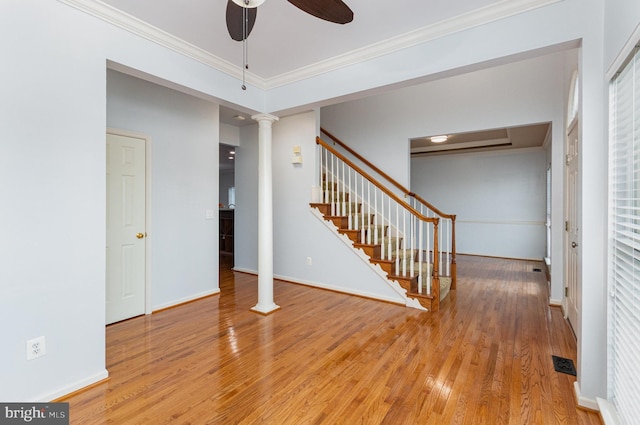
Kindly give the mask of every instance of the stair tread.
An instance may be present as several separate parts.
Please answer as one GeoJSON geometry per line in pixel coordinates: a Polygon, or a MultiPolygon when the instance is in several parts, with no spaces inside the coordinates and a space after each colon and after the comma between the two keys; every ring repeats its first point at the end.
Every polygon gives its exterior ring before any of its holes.
{"type": "Polygon", "coordinates": [[[354,243],[354,247],[358,248],[363,247],[379,247],[380,245],[381,244],[376,244],[358,243],[354,243]]]}
{"type": "Polygon", "coordinates": [[[408,296],[416,298],[420,298],[432,300],[436,297],[432,296],[434,295],[424,294],[425,293],[421,294],[416,292],[412,292],[408,291],[407,293],[407,297],[408,296]]]}

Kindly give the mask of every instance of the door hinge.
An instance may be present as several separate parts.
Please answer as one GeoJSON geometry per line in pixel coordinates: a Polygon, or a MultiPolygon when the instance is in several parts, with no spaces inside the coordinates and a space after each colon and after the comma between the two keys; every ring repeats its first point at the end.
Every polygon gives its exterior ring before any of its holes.
{"type": "Polygon", "coordinates": [[[567,154],[565,159],[566,163],[566,165],[570,165],[570,155],[567,154]]]}
{"type": "Polygon", "coordinates": [[[565,231],[567,231],[568,232],[570,228],[569,225],[569,221],[565,221],[565,231]]]}
{"type": "Polygon", "coordinates": [[[565,287],[565,292],[564,290],[565,294],[564,293],[565,297],[568,297],[568,287],[565,287]]]}

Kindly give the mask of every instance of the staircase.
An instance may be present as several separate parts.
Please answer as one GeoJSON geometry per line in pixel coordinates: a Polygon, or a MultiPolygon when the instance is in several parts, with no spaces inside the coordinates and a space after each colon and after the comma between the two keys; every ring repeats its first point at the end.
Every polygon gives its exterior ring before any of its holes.
{"type": "Polygon", "coordinates": [[[438,311],[440,302],[456,287],[455,246],[455,215],[446,215],[404,188],[350,148],[323,129],[323,133],[327,135],[337,144],[375,173],[390,181],[394,191],[374,178],[351,159],[318,137],[316,141],[319,148],[319,191],[310,205],[322,219],[330,223],[338,235],[344,235],[351,244],[354,250],[359,251],[367,258],[371,265],[385,276],[391,286],[406,298],[406,305],[431,311],[438,311]]]}

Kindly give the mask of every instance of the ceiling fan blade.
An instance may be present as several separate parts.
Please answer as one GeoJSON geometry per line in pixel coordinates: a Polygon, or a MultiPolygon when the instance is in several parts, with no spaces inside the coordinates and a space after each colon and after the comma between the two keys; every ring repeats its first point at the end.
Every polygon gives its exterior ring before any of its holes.
{"type": "Polygon", "coordinates": [[[256,20],[257,12],[257,8],[247,8],[246,37],[243,35],[244,8],[236,4],[232,0],[228,0],[226,11],[226,23],[228,31],[232,39],[237,41],[241,41],[248,36],[253,28],[256,20]]]}
{"type": "Polygon", "coordinates": [[[353,19],[353,12],[342,0],[287,0],[292,4],[302,10],[316,17],[333,23],[344,24],[351,22],[353,19]]]}

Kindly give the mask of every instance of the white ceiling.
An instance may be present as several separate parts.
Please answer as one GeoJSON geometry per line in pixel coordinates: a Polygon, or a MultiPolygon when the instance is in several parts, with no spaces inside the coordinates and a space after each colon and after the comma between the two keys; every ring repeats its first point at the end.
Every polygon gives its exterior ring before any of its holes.
{"type": "MultiPolygon", "coordinates": [[[[248,60],[250,72],[263,79],[268,79],[354,51],[443,21],[449,21],[496,3],[504,3],[510,0],[458,0],[454,1],[416,0],[344,0],[354,13],[354,21],[345,25],[333,24],[308,15],[285,0],[267,0],[258,9],[256,24],[248,40],[248,60]]],[[[243,56],[242,43],[231,40],[226,28],[225,15],[227,0],[102,0],[107,4],[165,31],[224,60],[241,67],[243,56]]]]}

